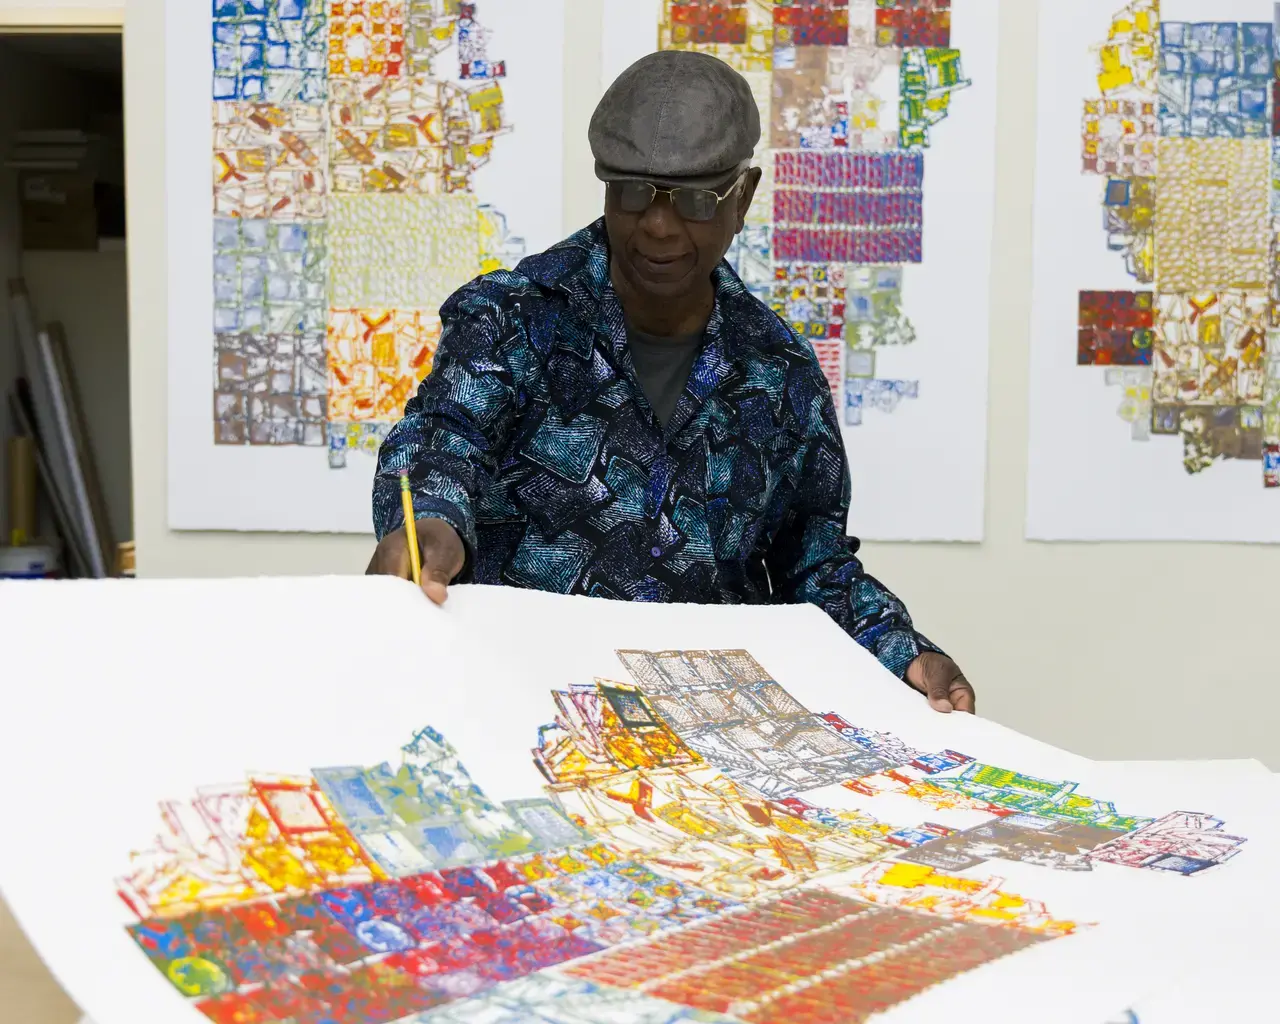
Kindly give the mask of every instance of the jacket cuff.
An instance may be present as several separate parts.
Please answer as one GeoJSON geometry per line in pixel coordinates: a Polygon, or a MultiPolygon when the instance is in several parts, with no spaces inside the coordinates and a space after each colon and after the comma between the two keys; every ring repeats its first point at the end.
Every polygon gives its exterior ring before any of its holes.
{"type": "Polygon", "coordinates": [[[876,643],[875,654],[882,664],[900,679],[906,682],[906,672],[910,664],[923,653],[930,652],[946,656],[947,654],[921,634],[914,631],[896,631],[885,635],[876,643]]]}
{"type": "MultiPolygon", "coordinates": [[[[415,491],[413,501],[415,520],[431,518],[439,519],[447,523],[456,531],[464,546],[464,564],[454,580],[467,579],[474,564],[474,553],[477,543],[473,520],[463,507],[445,498],[415,491]]],[[[403,511],[398,511],[392,518],[387,534],[404,529],[403,511]]]]}
{"type": "Polygon", "coordinates": [[[916,631],[915,636],[920,652],[931,652],[946,656],[946,652],[920,633],[916,631]]]}
{"type": "Polygon", "coordinates": [[[883,666],[904,682],[908,666],[917,658],[923,649],[919,642],[920,638],[914,631],[906,630],[888,632],[877,638],[874,648],[874,654],[883,666]]]}

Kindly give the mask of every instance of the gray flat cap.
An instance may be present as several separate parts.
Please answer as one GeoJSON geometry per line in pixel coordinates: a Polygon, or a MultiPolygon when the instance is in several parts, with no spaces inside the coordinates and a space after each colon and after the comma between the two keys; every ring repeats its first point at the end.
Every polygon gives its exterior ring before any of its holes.
{"type": "Polygon", "coordinates": [[[671,50],[649,54],[624,71],[605,93],[590,120],[589,141],[596,164],[596,176],[604,181],[631,178],[697,187],[721,184],[734,171],[747,165],[761,136],[760,114],[746,79],[727,64],[712,56],[696,52],[671,50]]]}

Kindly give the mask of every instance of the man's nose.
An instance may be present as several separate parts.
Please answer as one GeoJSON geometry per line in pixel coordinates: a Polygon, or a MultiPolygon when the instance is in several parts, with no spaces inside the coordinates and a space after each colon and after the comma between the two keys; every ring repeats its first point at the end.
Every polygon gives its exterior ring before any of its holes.
{"type": "Polygon", "coordinates": [[[665,238],[679,233],[683,228],[682,220],[674,208],[669,194],[658,192],[652,202],[640,219],[639,226],[647,233],[656,238],[665,238]]]}

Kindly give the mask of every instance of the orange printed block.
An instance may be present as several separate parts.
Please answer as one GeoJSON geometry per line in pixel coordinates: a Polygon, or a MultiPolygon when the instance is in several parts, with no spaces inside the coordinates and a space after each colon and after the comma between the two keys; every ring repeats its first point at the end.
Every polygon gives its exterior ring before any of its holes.
{"type": "Polygon", "coordinates": [[[405,20],[404,3],[391,0],[335,0],[330,5],[329,32],[329,72],[331,77],[397,77],[403,73],[405,57],[405,20]]]}
{"type": "Polygon", "coordinates": [[[406,402],[430,371],[441,328],[438,317],[421,311],[349,309],[330,311],[326,347],[329,387],[328,406],[330,419],[342,421],[392,421],[400,418],[406,402]]]}

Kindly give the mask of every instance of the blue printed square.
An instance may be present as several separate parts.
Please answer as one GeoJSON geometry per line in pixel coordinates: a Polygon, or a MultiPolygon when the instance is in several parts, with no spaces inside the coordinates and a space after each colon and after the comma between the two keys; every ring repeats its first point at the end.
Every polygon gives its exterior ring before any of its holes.
{"type": "Polygon", "coordinates": [[[1167,22],[1162,25],[1159,80],[1160,132],[1166,137],[1223,138],[1265,138],[1272,135],[1274,28],[1266,23],[1195,23],[1167,22]]]}
{"type": "Polygon", "coordinates": [[[212,40],[214,63],[213,92],[214,100],[279,103],[321,103],[327,97],[327,66],[328,42],[325,0],[213,0],[212,40]]]}

